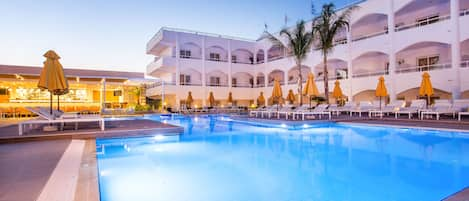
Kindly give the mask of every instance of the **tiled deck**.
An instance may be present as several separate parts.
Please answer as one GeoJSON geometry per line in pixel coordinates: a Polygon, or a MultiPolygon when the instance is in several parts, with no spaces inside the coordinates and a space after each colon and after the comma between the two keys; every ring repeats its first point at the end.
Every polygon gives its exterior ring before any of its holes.
{"type": "Polygon", "coordinates": [[[108,137],[133,136],[148,135],[160,133],[164,133],[168,134],[173,133],[177,134],[183,132],[183,128],[149,120],[115,120],[111,121],[106,121],[106,126],[105,131],[101,131],[97,123],[79,123],[78,130],[74,130],[74,124],[69,125],[65,125],[64,131],[44,132],[39,128],[37,129],[30,130],[25,134],[21,136],[18,135],[18,127],[16,124],[0,127],[0,143],[30,140],[66,139],[86,139],[108,137]]]}
{"type": "Polygon", "coordinates": [[[32,201],[36,200],[55,168],[62,155],[67,148],[71,140],[50,140],[46,141],[23,142],[11,144],[0,144],[0,201],[32,201]]]}

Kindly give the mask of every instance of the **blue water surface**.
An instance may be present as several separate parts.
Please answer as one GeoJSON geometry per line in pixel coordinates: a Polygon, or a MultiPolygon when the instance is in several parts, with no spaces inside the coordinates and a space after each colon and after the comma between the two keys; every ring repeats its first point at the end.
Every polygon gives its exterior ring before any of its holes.
{"type": "Polygon", "coordinates": [[[151,116],[145,118],[185,127],[184,135],[173,137],[156,135],[152,137],[109,139],[96,140],[101,201],[272,201],[425,201],[440,200],[469,185],[469,133],[350,125],[330,123],[290,125],[232,121],[228,116],[188,116],[170,117],[151,116]]]}

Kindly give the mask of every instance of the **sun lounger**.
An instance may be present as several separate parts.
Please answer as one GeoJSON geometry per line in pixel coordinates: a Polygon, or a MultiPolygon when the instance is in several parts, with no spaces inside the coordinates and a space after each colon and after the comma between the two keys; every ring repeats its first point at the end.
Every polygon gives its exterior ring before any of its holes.
{"type": "Polygon", "coordinates": [[[444,114],[452,114],[454,118],[455,114],[455,112],[456,111],[452,110],[452,105],[449,103],[435,103],[435,105],[429,110],[422,111],[419,118],[423,120],[426,116],[428,118],[433,116],[434,115],[436,116],[436,120],[439,120],[441,115],[444,114]]]}
{"type": "Polygon", "coordinates": [[[284,115],[286,120],[288,119],[288,116],[292,114],[293,110],[293,106],[289,105],[287,106],[285,106],[280,109],[278,109],[280,110],[276,112],[277,116],[277,119],[280,119],[280,116],[283,115],[284,115]]]}
{"type": "Polygon", "coordinates": [[[310,111],[302,111],[294,113],[302,116],[302,120],[305,120],[305,116],[306,117],[309,115],[318,115],[320,119],[322,116],[323,115],[328,115],[330,121],[331,117],[331,111],[328,111],[327,109],[329,105],[325,104],[321,104],[317,106],[312,110],[310,111]]]}
{"type": "Polygon", "coordinates": [[[465,112],[459,112],[458,115],[458,121],[461,121],[462,116],[469,116],[469,111],[465,112]]]}
{"type": "Polygon", "coordinates": [[[23,134],[25,130],[25,125],[29,125],[30,129],[34,124],[60,124],[62,130],[65,123],[75,123],[75,129],[78,129],[78,123],[83,122],[98,122],[101,130],[105,130],[105,125],[104,118],[94,115],[77,115],[79,114],[72,115],[60,114],[60,111],[54,110],[50,115],[50,109],[48,113],[46,108],[26,108],[31,112],[38,115],[40,117],[37,119],[29,120],[18,123],[19,135],[23,134]]]}
{"type": "Polygon", "coordinates": [[[399,115],[404,114],[408,115],[410,120],[412,118],[413,114],[417,114],[419,117],[419,112],[424,108],[426,103],[425,100],[424,100],[418,99],[420,100],[412,100],[411,104],[409,107],[405,107],[401,108],[398,110],[393,112],[395,115],[396,120],[399,116],[399,115]]]}
{"type": "Polygon", "coordinates": [[[357,106],[355,102],[349,101],[351,102],[346,102],[344,106],[330,109],[329,112],[330,110],[333,114],[335,112],[337,115],[343,113],[341,112],[346,112],[350,113],[350,111],[356,109],[357,106]]]}
{"type": "Polygon", "coordinates": [[[389,114],[399,110],[405,105],[405,101],[401,100],[397,100],[392,102],[387,105],[381,106],[381,109],[375,110],[370,110],[369,113],[369,117],[375,116],[379,116],[381,119],[385,114],[389,114]]]}
{"type": "Polygon", "coordinates": [[[361,101],[358,106],[354,109],[350,110],[350,116],[353,116],[354,113],[358,113],[360,118],[362,115],[362,113],[368,113],[369,111],[379,109],[379,105],[377,109],[371,102],[365,101],[361,101]]]}

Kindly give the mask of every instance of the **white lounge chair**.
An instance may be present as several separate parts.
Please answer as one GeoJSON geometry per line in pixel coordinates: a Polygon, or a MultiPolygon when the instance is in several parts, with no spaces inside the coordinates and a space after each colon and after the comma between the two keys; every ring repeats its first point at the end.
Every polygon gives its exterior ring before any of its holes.
{"type": "Polygon", "coordinates": [[[411,119],[413,115],[414,114],[418,114],[419,117],[419,112],[424,108],[426,103],[425,100],[419,99],[417,100],[413,100],[412,99],[411,104],[409,107],[405,107],[401,108],[398,110],[393,112],[395,115],[396,120],[399,116],[399,115],[404,114],[408,115],[409,119],[411,119]]]}
{"type": "Polygon", "coordinates": [[[420,117],[422,120],[426,117],[431,117],[434,115],[435,115],[437,120],[439,120],[441,115],[444,114],[452,114],[454,119],[456,112],[452,109],[452,105],[450,103],[442,102],[437,102],[439,103],[435,103],[435,105],[430,109],[432,110],[426,110],[421,112],[420,117]]]}
{"type": "Polygon", "coordinates": [[[293,110],[293,106],[292,105],[288,105],[286,106],[285,106],[280,109],[276,112],[277,116],[277,119],[280,119],[280,116],[283,115],[284,115],[286,120],[288,119],[288,116],[292,114],[293,110]]]}
{"type": "Polygon", "coordinates": [[[383,116],[394,112],[399,110],[403,107],[405,106],[405,101],[401,100],[396,100],[398,101],[393,101],[390,103],[386,105],[383,106],[382,105],[380,110],[375,110],[369,111],[369,117],[376,116],[378,116],[382,118],[383,116]]]}
{"type": "MultiPolygon", "coordinates": [[[[362,115],[362,113],[366,113],[370,111],[371,110],[375,110],[376,108],[371,102],[367,101],[361,101],[358,106],[354,109],[350,110],[350,116],[353,116],[354,113],[358,113],[360,118],[362,115]]],[[[379,105],[378,108],[379,110],[379,105]]]]}
{"type": "Polygon", "coordinates": [[[305,116],[312,115],[318,115],[320,119],[322,116],[323,115],[328,115],[329,121],[331,118],[331,111],[328,111],[327,109],[329,105],[327,104],[321,104],[317,106],[312,110],[310,111],[303,111],[295,113],[302,116],[302,120],[305,120],[305,116]]]}
{"type": "Polygon", "coordinates": [[[40,117],[38,119],[34,119],[21,122],[18,125],[19,135],[23,135],[25,131],[25,125],[29,125],[30,129],[34,124],[60,124],[62,130],[65,123],[75,123],[75,130],[78,129],[78,123],[83,122],[98,122],[101,130],[105,130],[105,123],[104,119],[96,115],[77,115],[79,114],[68,115],[56,110],[53,110],[52,114],[50,114],[50,110],[46,108],[26,108],[31,112],[36,114],[40,117]]]}
{"type": "Polygon", "coordinates": [[[329,111],[333,112],[334,114],[334,111],[337,115],[343,113],[341,112],[346,112],[350,113],[350,111],[355,110],[357,106],[355,102],[349,101],[351,102],[346,102],[344,106],[330,109],[329,111]]]}

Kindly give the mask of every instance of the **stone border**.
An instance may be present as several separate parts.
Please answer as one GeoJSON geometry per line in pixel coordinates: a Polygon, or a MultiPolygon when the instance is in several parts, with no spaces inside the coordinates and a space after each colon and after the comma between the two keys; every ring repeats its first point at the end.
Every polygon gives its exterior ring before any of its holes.
{"type": "Polygon", "coordinates": [[[74,201],[99,201],[100,199],[98,172],[96,153],[96,142],[93,138],[88,140],[86,140],[81,162],[79,170],[79,175],[77,184],[75,192],[75,196],[74,201]]]}

